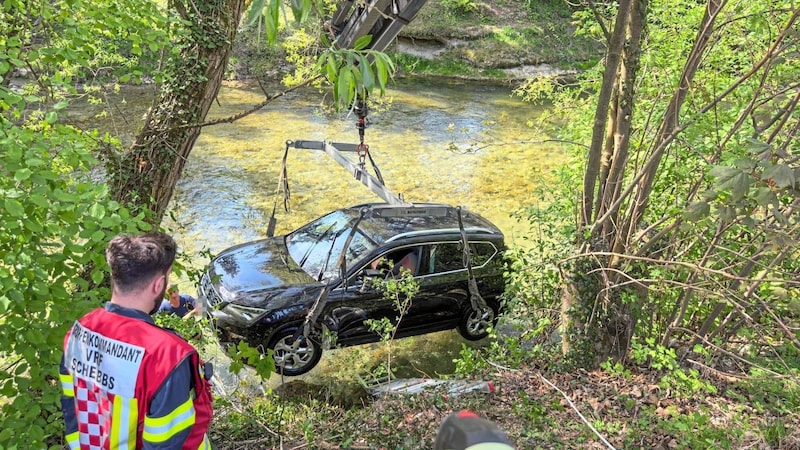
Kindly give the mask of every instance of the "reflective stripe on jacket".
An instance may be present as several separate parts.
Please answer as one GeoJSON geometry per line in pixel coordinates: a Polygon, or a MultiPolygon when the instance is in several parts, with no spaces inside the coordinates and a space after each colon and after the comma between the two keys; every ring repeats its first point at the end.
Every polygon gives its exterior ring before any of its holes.
{"type": "Polygon", "coordinates": [[[154,448],[163,449],[211,449],[206,434],[212,414],[210,385],[204,376],[203,365],[195,349],[179,336],[155,325],[150,317],[143,313],[108,303],[106,309],[94,310],[75,323],[65,338],[60,375],[62,386],[62,406],[67,427],[66,439],[71,449],[89,450],[154,448]]]}

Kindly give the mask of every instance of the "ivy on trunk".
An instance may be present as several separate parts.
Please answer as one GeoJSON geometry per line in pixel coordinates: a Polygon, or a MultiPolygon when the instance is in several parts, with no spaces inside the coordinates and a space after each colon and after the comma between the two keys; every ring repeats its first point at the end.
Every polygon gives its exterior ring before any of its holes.
{"type": "Polygon", "coordinates": [[[140,132],[130,150],[112,163],[110,169],[112,194],[115,199],[128,206],[135,212],[152,211],[147,220],[153,224],[159,224],[166,210],[190,153],[201,131],[198,124],[203,122],[220,89],[245,4],[245,0],[207,0],[198,2],[176,1],[171,3],[181,20],[179,30],[173,44],[173,56],[167,59],[164,82],[140,132]]]}

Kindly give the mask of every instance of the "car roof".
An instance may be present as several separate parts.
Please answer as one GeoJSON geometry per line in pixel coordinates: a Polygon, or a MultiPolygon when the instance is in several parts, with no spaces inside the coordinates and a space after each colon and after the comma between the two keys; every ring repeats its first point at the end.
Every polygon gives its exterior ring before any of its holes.
{"type": "MultiPolygon", "coordinates": [[[[407,205],[393,205],[386,203],[365,203],[345,208],[339,211],[356,218],[364,211],[364,215],[359,225],[359,229],[368,234],[377,242],[381,243],[418,236],[430,236],[460,233],[458,218],[459,209],[453,206],[439,203],[411,203],[407,205]]],[[[464,229],[471,239],[481,236],[493,239],[503,239],[503,234],[499,228],[483,217],[461,207],[461,217],[464,229]]]]}

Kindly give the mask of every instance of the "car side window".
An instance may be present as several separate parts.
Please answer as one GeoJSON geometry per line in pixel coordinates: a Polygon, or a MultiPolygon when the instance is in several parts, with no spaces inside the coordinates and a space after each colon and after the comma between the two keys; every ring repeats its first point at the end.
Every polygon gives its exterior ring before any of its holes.
{"type": "Polygon", "coordinates": [[[410,271],[413,275],[417,275],[423,271],[420,266],[421,246],[413,246],[411,247],[404,247],[400,249],[392,251],[376,259],[370,263],[368,267],[390,273],[395,276],[399,275],[402,268],[410,271]]]}
{"type": "Polygon", "coordinates": [[[464,269],[463,262],[463,253],[458,243],[440,243],[433,246],[431,250],[430,263],[431,273],[441,273],[464,269]]]}
{"type": "MultiPolygon", "coordinates": [[[[441,243],[433,245],[431,249],[429,261],[429,274],[442,273],[456,271],[465,269],[463,261],[463,253],[460,242],[453,242],[449,243],[441,243]]],[[[477,267],[481,266],[490,260],[496,254],[496,249],[492,244],[484,242],[478,243],[470,243],[470,252],[471,258],[470,262],[473,267],[477,267]]]]}
{"type": "Polygon", "coordinates": [[[490,260],[494,256],[496,252],[496,248],[491,244],[487,242],[481,242],[477,243],[470,243],[471,263],[474,266],[481,266],[490,260]]]}

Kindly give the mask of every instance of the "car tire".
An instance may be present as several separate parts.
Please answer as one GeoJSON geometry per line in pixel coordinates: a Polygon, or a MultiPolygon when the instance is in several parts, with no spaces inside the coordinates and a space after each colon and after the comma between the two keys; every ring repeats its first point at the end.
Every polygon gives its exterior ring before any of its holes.
{"type": "Polygon", "coordinates": [[[494,326],[497,321],[497,308],[493,305],[489,304],[485,313],[481,313],[470,308],[464,314],[458,326],[458,330],[462,337],[470,341],[478,341],[488,336],[488,330],[490,326],[494,326]]]}
{"type": "Polygon", "coordinates": [[[316,338],[300,335],[295,342],[294,337],[298,329],[298,326],[288,326],[277,331],[270,342],[269,347],[273,352],[272,356],[275,363],[276,372],[286,376],[296,376],[306,373],[316,366],[320,360],[322,355],[322,347],[316,338]]]}

